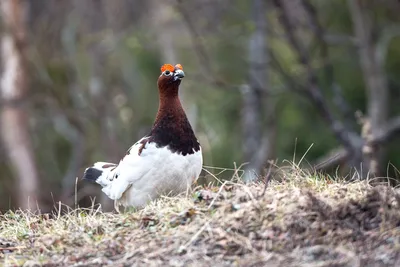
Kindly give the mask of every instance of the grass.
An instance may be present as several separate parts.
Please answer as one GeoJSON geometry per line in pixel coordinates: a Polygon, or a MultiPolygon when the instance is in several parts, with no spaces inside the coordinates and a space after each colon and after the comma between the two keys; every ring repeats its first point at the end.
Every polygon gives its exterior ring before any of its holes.
{"type": "Polygon", "coordinates": [[[6,266],[207,266],[400,266],[400,194],[396,189],[383,185],[372,187],[365,181],[346,182],[305,173],[295,167],[281,171],[281,181],[272,180],[263,196],[264,187],[262,183],[245,184],[238,182],[225,182],[220,186],[197,187],[190,196],[163,198],[150,204],[143,210],[126,212],[122,214],[104,213],[97,207],[70,210],[65,214],[37,215],[24,211],[9,212],[0,216],[0,261],[6,266]]]}

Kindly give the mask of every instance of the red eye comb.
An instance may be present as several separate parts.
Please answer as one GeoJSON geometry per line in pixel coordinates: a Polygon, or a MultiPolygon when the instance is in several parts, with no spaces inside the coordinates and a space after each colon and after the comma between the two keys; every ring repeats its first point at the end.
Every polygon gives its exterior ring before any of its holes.
{"type": "Polygon", "coordinates": [[[178,69],[183,70],[183,68],[181,64],[176,64],[175,67],[175,69],[178,69]]]}
{"type": "Polygon", "coordinates": [[[164,64],[161,68],[161,72],[163,72],[167,70],[171,71],[172,73],[174,70],[174,69],[173,65],[169,64],[164,64]]]}

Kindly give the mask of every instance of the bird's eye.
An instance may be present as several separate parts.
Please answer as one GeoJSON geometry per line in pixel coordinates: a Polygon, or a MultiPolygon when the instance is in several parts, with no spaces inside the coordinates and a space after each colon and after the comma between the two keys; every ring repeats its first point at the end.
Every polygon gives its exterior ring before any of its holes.
{"type": "Polygon", "coordinates": [[[165,73],[165,75],[170,75],[171,72],[168,70],[166,70],[165,73]]]}

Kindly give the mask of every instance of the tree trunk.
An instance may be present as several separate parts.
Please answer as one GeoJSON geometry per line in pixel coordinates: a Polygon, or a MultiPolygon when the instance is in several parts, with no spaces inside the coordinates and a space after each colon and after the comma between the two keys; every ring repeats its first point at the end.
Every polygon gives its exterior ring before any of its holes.
{"type": "Polygon", "coordinates": [[[368,110],[367,118],[364,122],[363,128],[363,133],[366,144],[363,150],[364,154],[364,170],[366,167],[370,175],[375,176],[382,174],[382,165],[384,157],[384,149],[368,142],[374,138],[374,137],[387,122],[388,114],[388,103],[389,92],[382,59],[378,57],[376,46],[372,37],[372,22],[367,10],[366,4],[359,0],[348,0],[349,8],[352,16],[354,33],[357,39],[358,48],[361,66],[367,91],[367,95],[368,101],[367,106],[368,110]]]}
{"type": "MultiPolygon", "coordinates": [[[[262,120],[263,107],[262,99],[268,83],[267,74],[267,68],[268,64],[266,44],[267,38],[267,27],[265,1],[261,0],[252,0],[252,20],[255,26],[255,30],[250,37],[248,50],[249,62],[249,80],[248,85],[242,86],[243,107],[242,114],[243,144],[244,160],[249,163],[245,168],[246,172],[244,179],[247,181],[254,181],[261,172],[268,156],[272,144],[268,141],[272,140],[273,135],[268,136],[263,133],[262,120]]],[[[267,108],[267,125],[273,126],[273,106],[267,108]]]]}
{"type": "Polygon", "coordinates": [[[28,80],[26,68],[26,61],[25,57],[27,42],[26,24],[28,7],[26,1],[18,0],[1,0],[1,7],[2,17],[5,29],[3,33],[1,45],[2,60],[3,71],[1,79],[1,89],[3,104],[3,108],[1,114],[1,132],[7,154],[16,174],[19,186],[18,195],[19,202],[18,206],[23,209],[34,209],[38,206],[38,174],[33,151],[33,147],[29,132],[29,112],[25,106],[24,99],[28,91],[28,80]]]}

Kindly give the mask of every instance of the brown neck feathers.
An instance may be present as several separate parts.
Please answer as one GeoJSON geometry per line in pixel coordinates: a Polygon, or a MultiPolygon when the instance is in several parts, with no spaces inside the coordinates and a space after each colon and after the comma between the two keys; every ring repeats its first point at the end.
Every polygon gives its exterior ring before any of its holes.
{"type": "Polygon", "coordinates": [[[163,147],[167,146],[173,153],[180,153],[184,155],[188,154],[192,154],[200,149],[200,147],[196,137],[188,120],[181,104],[178,94],[180,81],[169,82],[168,80],[164,80],[160,78],[158,83],[159,87],[159,109],[152,129],[149,135],[150,137],[149,142],[155,142],[158,147],[163,147]]]}

